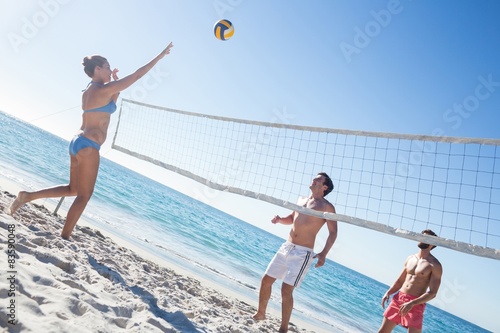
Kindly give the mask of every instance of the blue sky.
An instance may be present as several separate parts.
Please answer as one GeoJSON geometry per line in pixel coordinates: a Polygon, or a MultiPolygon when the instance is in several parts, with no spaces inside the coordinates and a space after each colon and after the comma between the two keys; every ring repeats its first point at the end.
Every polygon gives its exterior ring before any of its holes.
{"type": "MultiPolygon", "coordinates": [[[[102,54],[125,76],[151,59],[172,40],[175,45],[171,53],[149,75],[121,95],[144,102],[187,111],[269,122],[275,121],[277,112],[286,112],[290,124],[356,130],[451,136],[499,138],[498,123],[500,104],[500,3],[496,1],[426,1],[422,0],[380,1],[252,1],[246,0],[184,1],[97,1],[63,0],[15,1],[0,0],[1,38],[2,60],[0,64],[0,109],[69,140],[81,125],[81,92],[89,81],[80,63],[85,55],[102,54]],[[220,18],[228,18],[235,26],[234,38],[220,42],[213,35],[212,25],[220,18]]],[[[487,315],[500,297],[500,288],[492,288],[500,272],[500,262],[437,248],[434,253],[444,264],[444,281],[435,305],[491,330],[500,331],[499,322],[487,315]],[[491,302],[482,298],[484,294],[490,295],[491,302]]],[[[342,224],[339,239],[330,256],[334,260],[389,285],[400,272],[404,259],[417,249],[413,242],[342,224]]],[[[286,226],[270,226],[267,221],[275,214],[288,212],[257,202],[218,194],[211,197],[211,204],[284,237],[289,232],[286,226]]],[[[105,156],[148,173],[152,177],[195,197],[207,190],[192,182],[144,165],[108,149],[101,150],[105,156]]]]}

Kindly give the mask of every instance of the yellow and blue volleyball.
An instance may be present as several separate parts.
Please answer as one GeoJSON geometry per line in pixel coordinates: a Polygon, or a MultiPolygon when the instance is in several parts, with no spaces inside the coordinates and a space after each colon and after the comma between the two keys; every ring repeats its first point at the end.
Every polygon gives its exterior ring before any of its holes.
{"type": "Polygon", "coordinates": [[[217,21],[214,26],[214,33],[216,38],[220,40],[227,40],[233,36],[234,32],[234,28],[232,24],[229,20],[224,19],[220,19],[222,20],[217,21]]]}

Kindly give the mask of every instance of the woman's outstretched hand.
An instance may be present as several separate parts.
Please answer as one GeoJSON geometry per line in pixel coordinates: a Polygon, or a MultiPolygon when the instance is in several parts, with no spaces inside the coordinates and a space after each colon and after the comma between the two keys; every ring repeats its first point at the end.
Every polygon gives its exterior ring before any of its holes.
{"type": "Polygon", "coordinates": [[[112,73],[112,77],[114,81],[117,81],[119,79],[117,73],[118,72],[120,71],[116,68],[114,69],[113,69],[112,73]]]}
{"type": "Polygon", "coordinates": [[[166,48],[162,51],[161,55],[163,56],[169,54],[171,49],[173,46],[172,42],[170,42],[166,48]]]}

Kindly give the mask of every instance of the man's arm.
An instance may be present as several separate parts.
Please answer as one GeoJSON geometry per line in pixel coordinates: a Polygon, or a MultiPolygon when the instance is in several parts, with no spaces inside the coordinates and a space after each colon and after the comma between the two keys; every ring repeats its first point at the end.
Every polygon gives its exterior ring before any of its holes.
{"type": "Polygon", "coordinates": [[[388,302],[390,295],[401,289],[406,279],[407,271],[406,266],[408,259],[408,257],[405,262],[404,267],[401,273],[397,279],[393,284],[387,291],[382,298],[382,302],[381,303],[383,308],[385,308],[385,304],[388,302]]]}
{"type": "MultiPolygon", "coordinates": [[[[337,238],[338,232],[338,225],[337,221],[330,220],[326,220],[327,225],[329,234],[324,247],[322,251],[314,256],[314,258],[319,258],[315,266],[316,268],[320,267],[324,265],[326,260],[326,256],[334,244],[337,238]]],[[[326,211],[332,213],[336,213],[334,206],[330,204],[326,211]]]]}
{"type": "Polygon", "coordinates": [[[295,211],[294,213],[293,211],[292,213],[285,217],[283,217],[283,218],[277,215],[270,221],[274,224],[280,223],[285,225],[289,225],[293,224],[295,211]]]}
{"type": "Polygon", "coordinates": [[[324,247],[322,251],[314,256],[314,258],[318,258],[318,260],[315,266],[317,268],[323,266],[325,263],[327,254],[335,243],[337,237],[338,231],[337,221],[335,221],[327,220],[327,225],[329,230],[329,234],[324,247]]]}

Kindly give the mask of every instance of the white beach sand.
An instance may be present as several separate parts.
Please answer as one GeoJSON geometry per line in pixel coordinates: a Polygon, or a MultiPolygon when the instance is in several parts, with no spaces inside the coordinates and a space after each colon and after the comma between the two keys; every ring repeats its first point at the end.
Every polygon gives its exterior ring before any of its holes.
{"type": "MultiPolygon", "coordinates": [[[[266,321],[256,322],[251,318],[258,300],[249,300],[237,298],[228,291],[199,277],[191,276],[181,269],[145,253],[139,253],[134,247],[112,238],[80,221],[68,242],[59,236],[64,222],[62,217],[53,215],[45,207],[30,203],[23,206],[13,217],[5,213],[15,197],[3,185],[0,189],[0,230],[1,236],[0,271],[0,332],[72,332],[224,332],[277,332],[280,322],[278,313],[271,314],[266,321]],[[15,260],[8,256],[8,237],[15,239],[15,260]],[[15,325],[7,322],[15,317],[15,325]]],[[[295,320],[293,313],[289,332],[325,332],[309,323],[295,320]]]]}

